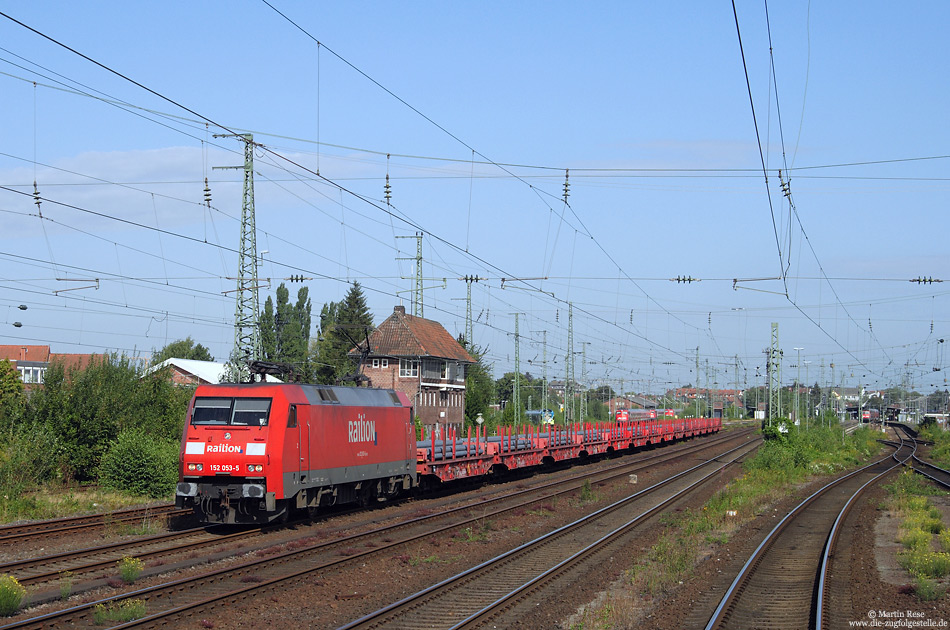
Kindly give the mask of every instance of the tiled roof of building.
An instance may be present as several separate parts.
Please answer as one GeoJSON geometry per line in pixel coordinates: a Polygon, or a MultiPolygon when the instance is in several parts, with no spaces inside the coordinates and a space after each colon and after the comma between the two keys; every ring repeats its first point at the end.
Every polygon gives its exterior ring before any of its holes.
{"type": "Polygon", "coordinates": [[[440,323],[431,320],[406,314],[404,306],[396,306],[392,315],[380,324],[369,337],[370,356],[399,357],[432,357],[453,360],[472,364],[476,360],[452,337],[440,323]]]}
{"type": "Polygon", "coordinates": [[[105,359],[107,355],[95,354],[56,353],[50,353],[49,361],[62,364],[67,369],[85,369],[95,361],[101,361],[105,359]]]}
{"type": "Polygon", "coordinates": [[[59,363],[68,369],[81,369],[87,367],[93,361],[104,356],[100,354],[52,353],[49,345],[0,345],[0,360],[7,360],[17,362],[33,362],[47,364],[51,362],[59,363]]]}
{"type": "MultiPolygon", "coordinates": [[[[226,371],[226,364],[221,362],[204,361],[175,358],[170,358],[148,368],[144,373],[147,374],[160,370],[167,366],[171,366],[186,374],[190,374],[203,382],[215,384],[220,383],[226,371]]],[[[283,382],[275,376],[270,375],[266,375],[264,379],[268,382],[283,382]]]]}
{"type": "Polygon", "coordinates": [[[25,361],[48,362],[50,355],[50,345],[0,345],[0,360],[4,359],[12,361],[25,361]]]}

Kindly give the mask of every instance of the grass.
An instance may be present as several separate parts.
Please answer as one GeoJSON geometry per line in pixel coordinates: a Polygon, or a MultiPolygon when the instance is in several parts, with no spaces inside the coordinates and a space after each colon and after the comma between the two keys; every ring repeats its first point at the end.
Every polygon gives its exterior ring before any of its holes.
{"type": "MultiPolygon", "coordinates": [[[[742,524],[756,517],[801,484],[820,474],[827,474],[857,465],[880,450],[876,434],[868,429],[859,430],[850,436],[843,436],[839,428],[815,426],[808,428],[792,426],[787,434],[772,434],[755,456],[744,464],[742,474],[708,500],[702,508],[665,514],[661,521],[666,528],[658,539],[627,573],[629,584],[642,595],[652,598],[661,597],[690,577],[699,559],[725,543],[742,524]]],[[[577,628],[607,628],[626,627],[634,621],[629,606],[621,607],[607,603],[597,610],[585,611],[583,620],[577,628]]]]}
{"type": "Polygon", "coordinates": [[[146,497],[135,497],[101,489],[97,487],[65,487],[57,485],[49,485],[38,489],[22,493],[12,493],[0,488],[0,524],[23,520],[39,520],[93,513],[104,512],[140,505],[152,501],[146,497]]]}
{"type": "Polygon", "coordinates": [[[26,594],[26,588],[18,582],[15,577],[8,575],[2,575],[0,578],[0,615],[7,616],[14,614],[20,607],[26,594]]]}
{"type": "Polygon", "coordinates": [[[597,495],[593,492],[590,480],[586,478],[581,488],[578,498],[579,504],[585,504],[597,501],[598,499],[597,495]]]}
{"type": "Polygon", "coordinates": [[[457,557],[445,558],[440,558],[437,554],[424,557],[418,556],[413,556],[408,559],[408,564],[413,567],[425,564],[448,564],[454,562],[459,559],[457,557]]]}
{"type": "Polygon", "coordinates": [[[98,604],[94,607],[93,614],[94,622],[98,625],[124,623],[145,617],[146,611],[146,602],[140,599],[128,599],[117,602],[113,601],[107,605],[103,604],[98,604]]]}
{"type": "Polygon", "coordinates": [[[166,516],[159,517],[147,516],[140,521],[132,523],[123,523],[111,525],[111,529],[119,535],[142,536],[153,535],[167,530],[168,525],[166,516]]]}
{"type": "Polygon", "coordinates": [[[937,427],[930,426],[928,427],[922,427],[919,438],[932,441],[933,445],[930,450],[930,460],[935,464],[941,467],[946,468],[950,467],[950,433],[937,427]]]}
{"type": "Polygon", "coordinates": [[[488,539],[491,531],[495,529],[494,523],[490,520],[478,522],[477,526],[468,526],[459,531],[454,537],[467,542],[481,542],[488,539]]]}
{"type": "Polygon", "coordinates": [[[63,601],[67,600],[71,595],[75,577],[71,571],[66,570],[59,573],[61,577],[59,586],[60,592],[60,597],[63,601]]]}
{"type": "Polygon", "coordinates": [[[887,487],[889,495],[889,509],[896,513],[900,522],[898,540],[903,547],[898,556],[898,562],[914,579],[914,592],[921,601],[931,601],[942,597],[947,588],[939,582],[950,574],[950,531],[945,528],[940,510],[933,505],[930,498],[938,492],[911,471],[907,470],[901,473],[896,481],[887,487]]]}
{"type": "Polygon", "coordinates": [[[122,580],[128,584],[134,583],[141,573],[144,567],[144,563],[141,559],[128,556],[126,556],[117,562],[122,580]]]}

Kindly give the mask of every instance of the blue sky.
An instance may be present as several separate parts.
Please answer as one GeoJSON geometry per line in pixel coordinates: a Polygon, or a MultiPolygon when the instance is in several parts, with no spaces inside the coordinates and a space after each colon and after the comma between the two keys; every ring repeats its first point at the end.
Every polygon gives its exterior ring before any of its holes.
{"type": "Polygon", "coordinates": [[[240,171],[213,168],[244,163],[239,142],[212,137],[223,129],[252,133],[266,148],[255,155],[258,246],[271,290],[290,274],[306,274],[314,309],[342,297],[353,279],[364,285],[377,324],[409,297],[415,240],[400,238],[424,230],[425,317],[438,320],[453,334],[464,331],[465,274],[488,278],[472,288],[476,344],[487,349],[497,377],[514,367],[514,313],[519,313],[521,369],[540,376],[546,349],[548,378],[564,378],[569,302],[574,310],[574,352],[587,351],[587,380],[649,393],[696,381],[696,353],[719,387],[732,387],[738,362],[740,386],[757,384],[773,322],[779,322],[785,383],[797,374],[800,347],[802,378],[831,380],[874,386],[907,381],[925,391],[947,384],[948,283],[909,283],[920,276],[948,280],[948,49],[944,41],[950,6],[940,2],[842,4],[772,3],[736,2],[755,115],[754,122],[731,3],[305,3],[274,0],[271,4],[305,30],[305,34],[265,3],[4,3],[0,11],[76,51],[72,52],[0,16],[0,90],[4,103],[0,150],[1,344],[48,343],[61,352],[117,351],[143,355],[189,334],[223,360],[233,341],[234,289],[241,196],[240,171]],[[75,54],[79,52],[163,96],[165,100],[75,54]],[[779,168],[790,187],[794,213],[780,190],[779,168]],[[201,204],[205,176],[211,181],[212,209],[201,204]],[[34,179],[44,200],[39,218],[32,196],[34,179]],[[387,171],[392,185],[391,207],[382,196],[387,171]],[[566,170],[570,170],[568,206],[562,198],[566,170]],[[669,282],[686,275],[702,282],[669,282]]]}

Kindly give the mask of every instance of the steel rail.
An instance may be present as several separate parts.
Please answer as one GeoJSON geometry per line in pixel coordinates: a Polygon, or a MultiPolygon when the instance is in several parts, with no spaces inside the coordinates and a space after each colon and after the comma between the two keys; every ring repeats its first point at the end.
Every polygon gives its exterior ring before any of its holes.
{"type": "MultiPolygon", "coordinates": [[[[504,565],[513,564],[513,559],[548,545],[554,540],[585,526],[685,476],[718,461],[724,456],[742,449],[748,450],[732,460],[723,464],[682,490],[660,502],[595,542],[567,558],[485,606],[471,613],[465,619],[449,627],[461,628],[478,620],[533,586],[565,569],[582,557],[590,553],[590,549],[601,546],[681,497],[754,449],[758,444],[744,444],[681,472],[573,522],[557,529],[401,600],[342,626],[338,630],[350,630],[362,626],[375,627],[388,626],[393,621],[391,615],[402,609],[423,609],[427,599],[446,591],[457,591],[462,584],[471,582],[477,576],[504,565]]],[[[448,617],[445,607],[437,604],[433,606],[448,617]]]]}
{"type": "Polygon", "coordinates": [[[54,519],[0,527],[0,543],[27,538],[63,533],[96,527],[103,527],[113,524],[140,520],[144,518],[177,516],[190,513],[190,510],[178,509],[172,503],[163,505],[110,512],[91,515],[54,519]]]}
{"type": "MultiPolygon", "coordinates": [[[[902,461],[899,461],[892,467],[869,480],[858,489],[849,499],[840,512],[833,525],[823,552],[819,570],[820,574],[817,592],[816,613],[816,622],[815,627],[820,630],[823,626],[825,617],[824,612],[827,583],[827,576],[833,550],[839,534],[839,528],[849,513],[856,499],[873,483],[877,483],[884,476],[890,473],[896,467],[905,463],[909,457],[902,461]]],[[[915,453],[917,446],[915,438],[911,436],[914,446],[914,452],[909,456],[916,459],[915,453]]],[[[896,451],[892,456],[897,460],[896,451]]]]}
{"type": "Polygon", "coordinates": [[[805,509],[820,497],[829,491],[855,476],[887,462],[891,459],[895,460],[895,464],[888,469],[887,473],[902,462],[896,457],[900,449],[890,455],[840,477],[819,489],[805,499],[789,512],[769,533],[753,552],[723,596],[719,604],[704,629],[712,630],[721,624],[726,610],[733,604],[763,558],[765,554],[773,545],[782,533],[794,519],[804,513],[805,509]]]}
{"type": "MultiPolygon", "coordinates": [[[[281,582],[354,560],[467,524],[543,501],[558,495],[576,491],[580,486],[579,479],[593,477],[583,473],[571,479],[552,482],[484,501],[475,505],[467,505],[342,538],[280,553],[270,557],[254,560],[193,577],[185,578],[88,603],[2,626],[2,630],[32,627],[53,627],[64,622],[67,617],[88,617],[97,604],[107,605],[127,599],[142,598],[158,598],[171,593],[179,593],[200,583],[214,583],[270,565],[296,560],[331,547],[349,544],[430,520],[480,508],[490,503],[499,503],[524,494],[528,494],[557,485],[569,485],[565,489],[532,498],[526,501],[498,509],[489,513],[484,512],[398,540],[387,542],[360,552],[318,563],[308,562],[305,568],[250,584],[244,584],[239,588],[224,594],[188,603],[124,624],[122,628],[144,625],[225,599],[236,599],[256,590],[263,589],[281,582]]],[[[716,442],[703,442],[669,453],[662,453],[643,461],[629,463],[601,473],[605,477],[595,483],[629,474],[629,470],[655,464],[652,459],[674,459],[713,447],[723,442],[748,437],[748,432],[738,432],[716,442]]]]}
{"type": "Polygon", "coordinates": [[[7,563],[0,566],[0,573],[13,573],[21,584],[33,584],[51,580],[62,576],[63,571],[68,571],[74,574],[86,573],[112,566],[125,555],[131,555],[140,560],[169,555],[196,548],[215,546],[224,543],[260,535],[262,530],[258,528],[179,544],[154,550],[114,556],[103,560],[88,561],[82,564],[30,575],[23,575],[22,570],[35,568],[76,558],[84,558],[109,552],[132,549],[171,539],[188,537],[208,531],[202,527],[156,535],[129,541],[120,542],[7,563]],[[22,574],[16,575],[17,569],[22,574]]]}

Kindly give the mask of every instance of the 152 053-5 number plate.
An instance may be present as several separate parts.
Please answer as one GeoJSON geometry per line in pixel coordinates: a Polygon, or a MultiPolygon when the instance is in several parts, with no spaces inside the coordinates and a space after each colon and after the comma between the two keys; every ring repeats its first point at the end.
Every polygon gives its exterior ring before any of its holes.
{"type": "Polygon", "coordinates": [[[240,471],[240,465],[236,464],[210,464],[210,472],[227,472],[232,473],[240,471]]]}

